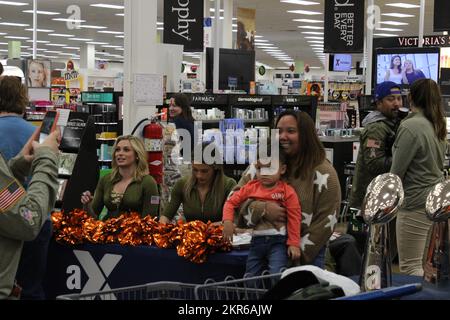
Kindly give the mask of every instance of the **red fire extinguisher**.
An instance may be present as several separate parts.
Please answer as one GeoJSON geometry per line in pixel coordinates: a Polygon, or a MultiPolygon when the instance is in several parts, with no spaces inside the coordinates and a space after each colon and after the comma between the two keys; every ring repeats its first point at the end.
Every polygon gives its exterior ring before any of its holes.
{"type": "Polygon", "coordinates": [[[163,127],[153,119],[152,119],[150,124],[146,125],[143,133],[144,139],[145,149],[147,153],[149,168],[149,173],[155,180],[160,185],[163,181],[163,127]]]}

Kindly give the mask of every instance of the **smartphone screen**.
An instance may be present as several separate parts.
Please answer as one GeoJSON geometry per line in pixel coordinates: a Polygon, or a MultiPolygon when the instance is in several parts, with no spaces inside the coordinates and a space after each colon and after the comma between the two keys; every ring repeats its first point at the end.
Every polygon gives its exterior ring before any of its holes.
{"type": "Polygon", "coordinates": [[[53,111],[50,111],[46,113],[46,114],[41,125],[39,139],[39,143],[42,143],[48,136],[51,133],[55,123],[57,113],[53,111]]]}

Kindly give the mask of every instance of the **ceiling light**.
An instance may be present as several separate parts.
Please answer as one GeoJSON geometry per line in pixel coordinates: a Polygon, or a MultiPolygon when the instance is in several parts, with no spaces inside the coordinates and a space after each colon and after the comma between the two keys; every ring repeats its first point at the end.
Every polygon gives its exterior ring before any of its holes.
{"type": "Polygon", "coordinates": [[[314,5],[321,4],[318,2],[309,1],[301,0],[280,0],[280,2],[284,3],[288,3],[302,5],[306,5],[306,6],[310,5],[314,5]]]}
{"type": "Polygon", "coordinates": [[[304,37],[306,39],[311,39],[320,40],[324,40],[324,37],[310,36],[304,37]]]}
{"type": "Polygon", "coordinates": [[[309,15],[320,15],[323,13],[315,11],[301,10],[290,10],[286,12],[291,13],[300,14],[309,15]]]}
{"type": "Polygon", "coordinates": [[[58,54],[62,53],[62,51],[54,51],[49,50],[45,51],[45,53],[49,53],[58,54]]]}
{"type": "Polygon", "coordinates": [[[395,21],[380,21],[380,24],[392,25],[397,26],[403,25],[407,25],[410,23],[395,21]]]}
{"type": "Polygon", "coordinates": [[[155,29],[160,30],[164,30],[164,27],[158,27],[155,29]]]}
{"type": "Polygon", "coordinates": [[[74,23],[82,23],[86,22],[86,20],[78,19],[59,18],[52,18],[53,21],[71,22],[74,23]]]}
{"type": "MultiPolygon", "coordinates": [[[[50,41],[38,40],[36,40],[36,43],[41,43],[43,44],[50,43],[50,41]]],[[[33,43],[33,40],[27,40],[27,42],[32,43],[33,43]]],[[[25,38],[28,39],[30,38],[25,38]]]]}
{"type": "Polygon", "coordinates": [[[64,47],[68,45],[66,44],[59,44],[47,43],[46,46],[62,47],[64,47]]]}
{"type": "Polygon", "coordinates": [[[403,29],[391,28],[377,28],[374,30],[385,31],[393,32],[398,31],[403,31],[403,29]]]}
{"type": "Polygon", "coordinates": [[[304,34],[319,35],[324,35],[324,33],[322,32],[306,31],[303,31],[300,33],[304,34]]]}
{"type": "Polygon", "coordinates": [[[164,22],[156,22],[157,25],[164,25],[164,22]]]}
{"type": "Polygon", "coordinates": [[[71,37],[75,37],[75,35],[65,34],[49,34],[49,36],[62,37],[66,37],[70,38],[71,37]]]}
{"type": "Polygon", "coordinates": [[[79,38],[71,38],[68,40],[77,41],[84,41],[88,42],[89,41],[93,41],[93,39],[79,38]]]}
{"type": "Polygon", "coordinates": [[[309,40],[306,42],[311,43],[315,43],[322,44],[325,42],[321,40],[309,40]]]}
{"type": "Polygon", "coordinates": [[[254,39],[255,43],[264,43],[269,42],[269,40],[261,39],[255,39],[255,41],[254,39]]]}
{"type": "Polygon", "coordinates": [[[96,42],[92,41],[94,42],[87,42],[88,44],[101,45],[106,45],[109,43],[101,42],[96,42]]]}
{"type": "Polygon", "coordinates": [[[124,48],[115,48],[115,50],[122,51],[124,51],[124,48]]]}
{"type": "Polygon", "coordinates": [[[122,48],[122,46],[115,45],[111,45],[105,44],[107,45],[102,45],[103,48],[122,48]]]}
{"type": "MultiPolygon", "coordinates": [[[[54,32],[54,30],[44,29],[38,29],[35,31],[39,32],[43,32],[47,33],[54,32]]],[[[25,29],[25,31],[34,31],[33,29],[27,28],[29,29],[25,29]]]]}
{"type": "Polygon", "coordinates": [[[114,15],[119,16],[124,16],[124,13],[117,13],[114,15]]]}
{"type": "Polygon", "coordinates": [[[104,30],[106,31],[98,31],[98,33],[113,34],[115,34],[119,35],[124,33],[125,32],[112,31],[108,31],[104,30]]]}
{"type": "Polygon", "coordinates": [[[25,6],[30,4],[28,3],[18,2],[12,1],[0,1],[0,5],[4,5],[19,6],[25,6]]]}
{"type": "Polygon", "coordinates": [[[124,9],[124,6],[117,5],[105,4],[102,3],[98,4],[92,4],[89,6],[96,7],[104,8],[117,9],[122,9],[120,10],[124,9]]]}
{"type": "Polygon", "coordinates": [[[298,22],[313,23],[323,23],[323,21],[322,20],[306,19],[294,19],[291,21],[298,22]]]}
{"type": "Polygon", "coordinates": [[[24,27],[28,27],[31,25],[27,24],[18,23],[4,22],[0,22],[0,25],[13,26],[24,27]]]}
{"type": "Polygon", "coordinates": [[[400,35],[395,34],[381,33],[378,33],[374,34],[374,36],[387,37],[397,37],[400,35]]]}
{"type": "MultiPolygon", "coordinates": [[[[57,12],[47,11],[43,11],[37,10],[37,14],[46,15],[58,15],[61,13],[57,12]]],[[[34,13],[34,11],[32,10],[25,10],[21,12],[28,13],[34,13]]]]}
{"type": "MultiPolygon", "coordinates": [[[[210,8],[210,12],[215,12],[215,8],[210,8]]],[[[224,12],[224,9],[220,9],[219,13],[220,12],[224,12]]]]}
{"type": "Polygon", "coordinates": [[[388,6],[403,8],[409,9],[414,8],[421,8],[419,7],[421,6],[412,4],[404,3],[389,3],[385,5],[388,6]]]}
{"type": "Polygon", "coordinates": [[[324,29],[324,27],[318,26],[298,26],[298,28],[305,29],[319,30],[324,29]]]}
{"type": "Polygon", "coordinates": [[[7,33],[4,33],[0,32],[0,35],[4,36],[2,35],[7,35],[7,33]]]}
{"type": "Polygon", "coordinates": [[[78,47],[73,47],[67,46],[62,48],[66,49],[75,50],[80,50],[80,48],[78,47]]]}
{"type": "Polygon", "coordinates": [[[14,39],[23,40],[30,39],[29,37],[13,36],[5,36],[4,38],[10,39],[14,39]]]}
{"type": "Polygon", "coordinates": [[[415,17],[415,15],[400,13],[384,13],[381,15],[388,16],[402,18],[415,17]]]}
{"type": "Polygon", "coordinates": [[[80,25],[80,28],[89,29],[106,29],[108,28],[103,26],[87,25],[80,25]]]}
{"type": "Polygon", "coordinates": [[[117,35],[119,36],[115,36],[115,38],[124,38],[124,35],[117,35]]]}

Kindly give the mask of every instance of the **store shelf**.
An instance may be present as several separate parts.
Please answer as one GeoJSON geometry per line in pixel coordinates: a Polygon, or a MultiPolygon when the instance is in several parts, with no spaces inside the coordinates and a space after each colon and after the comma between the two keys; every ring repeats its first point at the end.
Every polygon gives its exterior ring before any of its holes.
{"type": "Polygon", "coordinates": [[[249,120],[244,119],[243,121],[246,123],[268,123],[269,121],[269,119],[247,119],[249,120]]]}
{"type": "Polygon", "coordinates": [[[203,123],[217,123],[224,120],[226,119],[217,119],[213,120],[209,119],[205,120],[200,120],[196,119],[195,121],[201,121],[203,123]]]}

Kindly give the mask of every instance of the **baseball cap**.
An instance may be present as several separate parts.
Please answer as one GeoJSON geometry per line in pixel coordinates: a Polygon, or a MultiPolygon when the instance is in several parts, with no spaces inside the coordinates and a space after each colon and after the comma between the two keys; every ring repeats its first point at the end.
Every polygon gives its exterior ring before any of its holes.
{"type": "Polygon", "coordinates": [[[400,85],[394,82],[390,81],[386,81],[377,85],[375,93],[375,101],[378,101],[390,95],[397,94],[401,94],[401,90],[400,85]]]}

